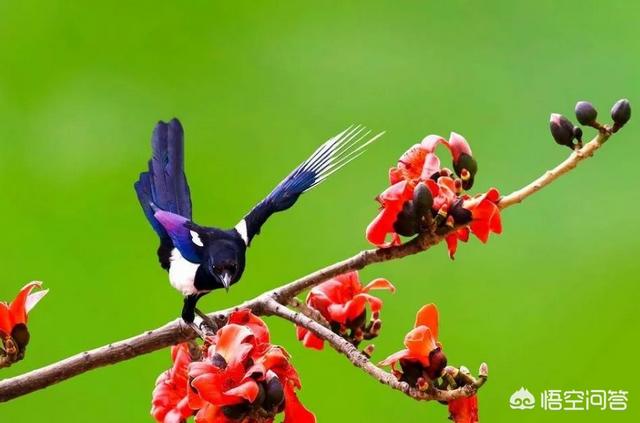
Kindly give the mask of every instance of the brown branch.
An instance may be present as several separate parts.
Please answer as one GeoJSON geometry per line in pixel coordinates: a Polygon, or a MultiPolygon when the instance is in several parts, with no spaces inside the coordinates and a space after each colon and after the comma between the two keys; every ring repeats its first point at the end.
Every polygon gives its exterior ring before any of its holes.
{"type": "MultiPolygon", "coordinates": [[[[175,320],[159,328],[131,338],[81,353],[45,367],[11,378],[0,381],[0,402],[7,401],[54,384],[94,369],[123,361],[179,343],[196,338],[195,332],[179,320],[175,320]]],[[[352,257],[319,270],[273,290],[267,292],[234,308],[208,314],[214,321],[222,323],[231,311],[242,308],[249,308],[257,314],[263,314],[265,305],[275,301],[281,304],[288,304],[291,299],[305,290],[335,276],[376,263],[398,259],[427,250],[443,240],[444,235],[422,234],[400,246],[362,251],[352,257]]],[[[595,138],[580,149],[573,152],[569,158],[531,183],[519,190],[502,198],[498,206],[504,209],[522,201],[572,169],[583,160],[591,156],[612,134],[605,128],[595,138]]],[[[400,385],[394,386],[404,392],[404,387],[400,385]]],[[[328,335],[330,331],[324,329],[322,335],[328,335]]],[[[390,386],[397,382],[389,381],[390,386]]],[[[383,379],[389,376],[380,375],[383,379]]]]}
{"type": "Polygon", "coordinates": [[[521,202],[528,197],[550,184],[558,178],[576,167],[582,161],[590,157],[613,135],[607,127],[602,127],[597,136],[581,148],[577,149],[565,160],[554,168],[546,172],[538,178],[524,187],[500,199],[499,206],[503,209],[521,202]]]}
{"type": "Polygon", "coordinates": [[[367,356],[362,353],[352,344],[343,338],[307,316],[301,313],[293,311],[274,300],[270,300],[265,303],[262,311],[266,315],[272,315],[280,317],[309,330],[328,343],[337,351],[347,357],[351,363],[378,381],[415,399],[427,401],[434,400],[447,402],[462,397],[473,395],[486,381],[488,376],[484,371],[476,381],[462,387],[451,390],[442,390],[431,386],[425,391],[410,387],[406,382],[401,382],[392,374],[383,370],[372,363],[367,356]]]}

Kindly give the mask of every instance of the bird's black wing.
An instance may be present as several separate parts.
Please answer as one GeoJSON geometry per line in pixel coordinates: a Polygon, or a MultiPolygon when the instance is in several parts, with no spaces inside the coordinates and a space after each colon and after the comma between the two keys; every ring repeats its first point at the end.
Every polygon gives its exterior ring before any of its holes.
{"type": "Polygon", "coordinates": [[[296,202],[300,195],[321,183],[329,176],[363,153],[366,147],[384,134],[381,133],[369,138],[370,131],[366,131],[364,127],[357,126],[349,128],[325,142],[307,159],[296,168],[282,181],[276,187],[268,196],[257,205],[236,225],[235,229],[243,239],[246,245],[249,245],[253,237],[259,233],[262,226],[272,214],[290,208],[296,202]]]}
{"type": "Polygon", "coordinates": [[[181,216],[190,221],[192,216],[192,207],[189,188],[184,171],[184,140],[183,129],[179,121],[175,118],[167,123],[161,121],[155,127],[152,137],[152,156],[148,163],[148,170],[140,174],[139,179],[134,185],[139,201],[146,217],[160,238],[161,242],[158,254],[162,267],[169,268],[169,255],[174,245],[170,235],[160,222],[155,216],[158,209],[181,216]]]}

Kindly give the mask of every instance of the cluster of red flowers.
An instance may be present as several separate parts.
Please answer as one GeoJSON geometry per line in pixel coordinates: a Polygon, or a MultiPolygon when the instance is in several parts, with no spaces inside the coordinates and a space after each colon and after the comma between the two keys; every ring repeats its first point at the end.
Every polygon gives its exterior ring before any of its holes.
{"type": "MultiPolygon", "coordinates": [[[[405,336],[404,343],[406,348],[393,354],[378,364],[382,366],[390,366],[399,380],[406,382],[411,386],[421,389],[425,389],[442,375],[447,365],[447,359],[442,350],[442,345],[439,341],[439,317],[437,308],[433,303],[424,306],[418,311],[413,329],[405,336]],[[395,366],[399,363],[400,369],[395,366]]],[[[448,403],[449,410],[452,420],[457,423],[478,423],[478,403],[476,395],[453,400],[448,403]]]]}
{"type": "Polygon", "coordinates": [[[470,232],[477,236],[483,243],[487,241],[491,232],[499,234],[502,230],[498,202],[501,195],[494,187],[484,194],[472,197],[464,193],[472,187],[478,167],[468,143],[460,134],[452,133],[448,141],[438,135],[429,135],[420,143],[413,146],[401,156],[396,167],[391,168],[389,172],[390,187],[378,196],[382,209],[378,215],[367,228],[366,235],[368,240],[375,245],[382,247],[400,244],[400,236],[410,236],[433,230],[437,233],[446,233],[456,227],[460,229],[446,235],[446,240],[450,257],[454,257],[459,241],[467,242],[470,232]],[[440,160],[435,151],[438,145],[444,145],[452,155],[454,172],[447,168],[441,167],[440,160]]]}
{"type": "MultiPolygon", "coordinates": [[[[382,323],[379,316],[383,303],[380,299],[370,294],[370,290],[388,290],[395,293],[395,288],[388,280],[380,278],[374,280],[365,286],[361,284],[358,272],[356,271],[337,276],[320,284],[311,290],[306,300],[306,304],[320,313],[325,320],[329,323],[333,331],[340,334],[357,346],[363,339],[367,340],[372,339],[378,335],[382,323]],[[371,312],[371,318],[367,324],[367,305],[371,312]]],[[[305,328],[297,326],[297,336],[306,347],[319,350],[323,348],[324,341],[305,328]]]]}
{"type": "Polygon", "coordinates": [[[0,340],[4,348],[0,353],[0,362],[4,365],[9,365],[14,362],[23,358],[30,336],[27,326],[28,314],[35,306],[48,292],[48,290],[41,290],[32,294],[33,290],[42,286],[41,282],[31,282],[24,286],[20,291],[15,299],[10,304],[0,301],[0,340]]]}
{"type": "Polygon", "coordinates": [[[284,412],[284,423],[315,423],[315,416],[302,405],[295,392],[301,387],[299,376],[290,362],[290,356],[282,347],[271,344],[268,328],[262,320],[246,309],[231,314],[228,321],[202,349],[185,343],[172,347],[173,367],[159,376],[153,394],[152,416],[160,423],[181,423],[194,414],[196,423],[271,423],[279,412],[284,412]]]}

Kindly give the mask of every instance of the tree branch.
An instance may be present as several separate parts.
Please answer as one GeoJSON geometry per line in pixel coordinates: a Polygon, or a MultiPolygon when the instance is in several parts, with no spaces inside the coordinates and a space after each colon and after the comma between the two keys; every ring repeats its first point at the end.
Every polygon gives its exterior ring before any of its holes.
{"type": "Polygon", "coordinates": [[[268,300],[264,305],[263,310],[264,314],[277,316],[309,330],[328,343],[337,351],[345,355],[353,365],[361,369],[376,380],[417,400],[429,401],[434,400],[447,402],[458,398],[472,395],[485,383],[488,376],[486,372],[480,375],[479,379],[475,382],[453,390],[442,390],[431,386],[425,391],[410,387],[406,382],[401,382],[392,374],[383,370],[372,363],[367,356],[362,353],[352,344],[337,334],[302,313],[296,312],[273,300],[268,300]]]}
{"type": "MultiPolygon", "coordinates": [[[[283,306],[277,314],[272,309],[274,302],[284,306],[298,294],[328,279],[347,272],[361,269],[371,264],[398,259],[424,251],[442,241],[445,235],[433,235],[424,233],[401,245],[385,248],[365,250],[345,260],[331,265],[263,294],[236,307],[208,314],[217,323],[223,324],[230,312],[243,308],[249,308],[256,314],[273,313],[288,320],[297,319],[301,324],[328,341],[335,348],[349,357],[354,364],[384,383],[411,396],[421,397],[425,394],[412,392],[406,385],[399,382],[393,376],[372,365],[364,355],[354,352],[355,348],[338,341],[331,331],[318,324],[313,324],[291,311],[286,312],[283,306]]],[[[91,370],[123,361],[179,343],[193,339],[197,336],[192,329],[177,319],[157,329],[148,331],[143,334],[82,353],[33,371],[11,378],[0,381],[0,402],[4,402],[60,382],[91,370]]],[[[606,127],[591,141],[571,154],[569,158],[528,185],[502,198],[498,205],[503,209],[521,202],[575,167],[583,160],[593,155],[612,134],[606,127]]],[[[433,397],[419,399],[439,399],[445,397],[433,397]]],[[[445,395],[457,395],[452,392],[445,395]]]]}

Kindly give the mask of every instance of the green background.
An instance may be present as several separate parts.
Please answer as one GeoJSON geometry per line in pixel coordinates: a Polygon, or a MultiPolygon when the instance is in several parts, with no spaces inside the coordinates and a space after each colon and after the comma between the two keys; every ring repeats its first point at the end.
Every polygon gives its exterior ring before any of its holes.
{"type": "MultiPolygon", "coordinates": [[[[640,60],[638,52],[640,5],[632,1],[440,2],[427,1],[305,2],[147,2],[1,1],[0,8],[0,185],[2,191],[1,298],[10,300],[28,280],[41,279],[51,291],[30,317],[32,339],[26,360],[0,373],[0,377],[9,377],[162,324],[178,315],[182,302],[155,261],[156,238],[140,211],[131,186],[148,159],[150,134],[156,120],[179,116],[186,129],[188,175],[194,200],[196,222],[231,226],[318,144],[354,122],[388,133],[361,158],[300,201],[292,211],[273,217],[248,254],[248,272],[229,294],[217,291],[200,302],[206,311],[229,306],[366,248],[364,229],[377,212],[373,197],[385,188],[387,170],[405,149],[429,133],[461,132],[470,141],[480,165],[476,190],[497,186],[504,194],[518,188],[565,158],[569,151],[554,144],[548,129],[549,112],[571,115],[576,100],[591,99],[605,118],[612,103],[623,96],[638,104],[640,60]]],[[[483,360],[490,365],[490,381],[479,397],[483,422],[638,422],[638,284],[637,169],[639,126],[633,121],[594,158],[540,193],[503,214],[504,233],[483,246],[476,240],[461,246],[453,263],[442,245],[425,254],[371,267],[361,273],[364,281],[384,275],[399,287],[395,295],[382,292],[384,326],[374,358],[380,359],[399,349],[419,306],[434,301],[441,311],[441,338],[450,361],[476,370],[483,360]],[[627,412],[510,411],[508,397],[523,385],[536,394],[545,389],[624,389],[630,391],[627,412]]],[[[109,368],[100,369],[0,406],[0,422],[149,421],[150,396],[156,376],[171,364],[167,349],[109,368]]],[[[296,342],[291,325],[269,318],[274,340],[290,349],[303,380],[302,400],[323,421],[409,422],[446,421],[446,408],[436,403],[417,403],[373,381],[331,350],[306,351],[296,342]]]]}

